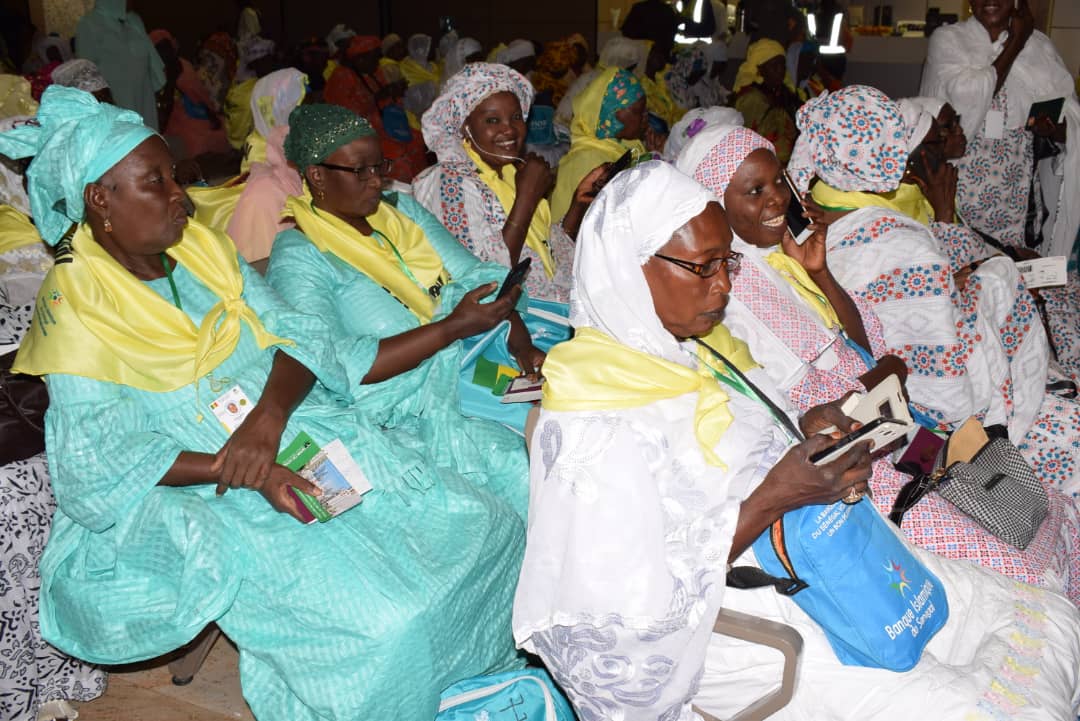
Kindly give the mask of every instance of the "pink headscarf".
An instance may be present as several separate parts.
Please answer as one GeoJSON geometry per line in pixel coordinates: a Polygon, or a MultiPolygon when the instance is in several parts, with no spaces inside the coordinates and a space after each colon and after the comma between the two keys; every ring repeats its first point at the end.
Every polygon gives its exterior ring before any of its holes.
{"type": "Polygon", "coordinates": [[[773,144],[757,133],[745,127],[728,125],[713,125],[699,132],[681,151],[675,161],[676,167],[682,172],[690,176],[717,195],[721,200],[733,176],[739,167],[750,154],[759,149],[765,149],[775,153],[773,144]]]}

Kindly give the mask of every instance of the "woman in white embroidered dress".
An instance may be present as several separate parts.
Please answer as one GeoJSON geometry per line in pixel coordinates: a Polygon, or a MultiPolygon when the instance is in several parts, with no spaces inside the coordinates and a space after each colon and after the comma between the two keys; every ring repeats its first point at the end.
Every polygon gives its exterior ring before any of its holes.
{"type": "MultiPolygon", "coordinates": [[[[710,374],[698,374],[696,354],[678,339],[706,332],[722,318],[729,286],[731,232],[713,195],[666,164],[651,161],[619,175],[602,191],[584,221],[576,258],[572,319],[579,337],[554,349],[545,367],[549,385],[533,443],[529,531],[514,612],[514,635],[520,646],[538,654],[567,692],[582,721],[691,721],[701,711],[723,719],[776,684],[780,664],[774,652],[711,633],[721,606],[794,625],[805,641],[795,697],[774,719],[882,719],[987,717],[1007,710],[1018,719],[1073,719],[1079,702],[1080,619],[1075,608],[1059,595],[1020,584],[975,567],[912,550],[947,588],[951,617],[908,673],[840,665],[821,630],[796,605],[770,588],[751,591],[725,588],[726,563],[753,560],[746,550],[751,540],[784,511],[811,503],[830,502],[862,489],[870,466],[862,449],[820,469],[807,462],[807,453],[830,442],[818,436],[795,446],[764,406],[734,391],[725,394],[710,374]]],[[[778,404],[783,403],[764,374],[749,371],[749,377],[778,404]]],[[[830,414],[819,411],[800,419],[805,431],[830,414]]]]}

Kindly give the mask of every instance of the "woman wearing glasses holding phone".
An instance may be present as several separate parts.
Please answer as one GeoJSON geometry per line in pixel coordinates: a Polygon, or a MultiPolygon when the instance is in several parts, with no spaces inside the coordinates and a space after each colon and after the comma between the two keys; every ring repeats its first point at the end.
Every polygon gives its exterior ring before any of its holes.
{"type": "Polygon", "coordinates": [[[510,320],[509,349],[527,374],[538,370],[545,356],[533,344],[514,308],[522,291],[488,302],[506,273],[505,268],[473,258],[426,210],[405,194],[383,194],[382,187],[391,165],[382,155],[377,134],[363,118],[339,106],[312,104],[294,109],[284,153],[302,172],[307,193],[287,199],[285,211],[297,227],[277,235],[266,278],[294,306],[324,319],[333,327],[355,387],[353,391],[361,407],[380,426],[415,430],[420,452],[465,473],[474,472],[524,516],[527,503],[527,463],[521,438],[495,423],[461,416],[457,391],[461,344],[456,341],[488,331],[504,320],[510,320]]]}

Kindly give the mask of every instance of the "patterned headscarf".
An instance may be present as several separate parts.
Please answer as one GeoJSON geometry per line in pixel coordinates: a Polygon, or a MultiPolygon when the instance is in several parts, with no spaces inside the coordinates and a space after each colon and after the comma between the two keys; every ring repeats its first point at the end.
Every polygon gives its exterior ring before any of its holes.
{"type": "Polygon", "coordinates": [[[644,97],[645,93],[638,78],[628,71],[619,69],[615,74],[608,86],[602,101],[599,120],[596,130],[596,137],[601,139],[614,138],[623,130],[624,126],[615,115],[618,111],[628,107],[644,97]]]}
{"type": "Polygon", "coordinates": [[[867,86],[855,85],[811,99],[797,112],[797,123],[800,133],[787,168],[800,192],[805,192],[815,174],[835,189],[843,191],[890,192],[899,188],[909,154],[908,131],[898,105],[878,90],[867,86]]]}
{"type": "Polygon", "coordinates": [[[322,162],[337,149],[359,138],[377,136],[376,132],[366,119],[341,106],[326,104],[313,104],[298,106],[289,116],[289,133],[284,143],[285,158],[295,164],[302,173],[308,167],[322,162]]]}
{"type": "Polygon", "coordinates": [[[138,113],[99,102],[89,93],[73,88],[54,85],[45,90],[35,123],[23,125],[0,135],[0,152],[12,158],[34,157],[26,172],[31,208],[42,238],[51,245],[57,243],[72,224],[83,220],[84,210],[83,194],[86,185],[96,181],[146,139],[154,135],[154,131],[146,126],[138,113]]]}
{"type": "Polygon", "coordinates": [[[565,40],[557,40],[546,43],[542,52],[537,58],[537,70],[553,76],[567,71],[575,58],[573,46],[565,40]]]}
{"type": "Polygon", "coordinates": [[[744,126],[744,119],[741,113],[733,108],[721,107],[710,107],[708,108],[696,108],[687,112],[671,129],[665,145],[663,156],[666,161],[674,163],[682,151],[691,141],[695,137],[706,129],[718,126],[744,126]]]}
{"type": "Polygon", "coordinates": [[[91,93],[109,88],[108,83],[98,68],[92,61],[80,58],[66,62],[56,68],[52,73],[53,83],[67,87],[72,87],[91,93]]]}
{"type": "Polygon", "coordinates": [[[371,52],[382,47],[382,43],[377,36],[363,35],[355,35],[351,39],[345,51],[345,57],[350,58],[371,52]]]}
{"type": "Polygon", "coordinates": [[[430,150],[435,153],[440,163],[467,159],[463,144],[462,129],[468,116],[485,98],[500,92],[511,92],[518,98],[524,116],[528,115],[533,100],[533,89],[524,76],[506,65],[485,63],[470,63],[448,81],[443,91],[423,116],[422,129],[424,140],[430,150]]]}
{"type": "Polygon", "coordinates": [[[759,66],[776,57],[786,58],[786,52],[783,46],[774,40],[768,39],[761,39],[748,46],[746,59],[737,71],[733,89],[735,93],[745,87],[764,82],[759,70],[759,66]]]}
{"type": "Polygon", "coordinates": [[[766,149],[775,154],[775,148],[768,140],[748,128],[732,125],[714,125],[702,130],[683,148],[675,161],[676,168],[714,192],[722,199],[733,176],[739,167],[750,154],[759,149],[766,149]]]}

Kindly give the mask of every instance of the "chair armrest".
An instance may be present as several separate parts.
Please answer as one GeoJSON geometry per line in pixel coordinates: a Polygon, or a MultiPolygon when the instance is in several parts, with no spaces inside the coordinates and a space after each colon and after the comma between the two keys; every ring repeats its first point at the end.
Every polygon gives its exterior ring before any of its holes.
{"type": "MultiPolygon", "coordinates": [[[[715,633],[780,650],[784,657],[784,666],[782,680],[779,689],[756,700],[727,721],[762,721],[789,703],[794,692],[803,642],[801,635],[793,628],[787,625],[728,609],[720,609],[714,628],[715,633]]],[[[703,721],[720,721],[695,707],[694,711],[703,717],[703,721]]]]}

